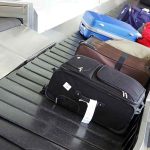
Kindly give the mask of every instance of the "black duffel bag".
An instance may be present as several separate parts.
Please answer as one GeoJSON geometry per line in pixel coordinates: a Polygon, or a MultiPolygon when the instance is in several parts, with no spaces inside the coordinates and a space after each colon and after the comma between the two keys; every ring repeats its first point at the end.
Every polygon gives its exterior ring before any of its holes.
{"type": "Polygon", "coordinates": [[[141,84],[132,78],[124,74],[105,65],[103,65],[98,62],[97,61],[87,57],[79,55],[77,55],[67,62],[63,64],[60,68],[55,71],[51,79],[49,84],[44,88],[45,95],[54,102],[59,104],[74,112],[75,112],[83,116],[82,122],[88,124],[92,120],[104,126],[117,133],[124,133],[129,125],[133,117],[140,114],[142,109],[144,105],[143,102],[145,95],[145,90],[141,84]]]}

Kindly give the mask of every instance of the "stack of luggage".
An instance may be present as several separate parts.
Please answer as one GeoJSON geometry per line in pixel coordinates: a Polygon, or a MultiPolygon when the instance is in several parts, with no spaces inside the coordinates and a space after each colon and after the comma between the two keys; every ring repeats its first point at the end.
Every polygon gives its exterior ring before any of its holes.
{"type": "MultiPolygon", "coordinates": [[[[141,24],[141,19],[139,26],[132,26],[132,19],[126,18],[130,16],[132,11],[135,13],[135,7],[125,6],[119,17],[120,20],[105,15],[90,11],[84,13],[80,26],[80,32],[86,40],[81,42],[77,49],[74,57],[62,65],[57,69],[55,69],[52,77],[49,83],[43,88],[42,93],[55,103],[60,105],[82,116],[81,123],[88,124],[92,121],[107,128],[113,132],[120,134],[126,133],[129,129],[133,119],[138,117],[141,113],[144,107],[144,103],[146,91],[145,89],[149,83],[150,75],[150,48],[135,42],[143,38],[139,31],[137,29],[142,27],[144,23],[148,24],[144,19],[141,24]]],[[[148,19],[150,19],[149,11],[147,13],[148,19]]],[[[145,24],[144,26],[143,32],[145,32],[145,24]]],[[[143,10],[145,16],[146,11],[143,10]]]]}

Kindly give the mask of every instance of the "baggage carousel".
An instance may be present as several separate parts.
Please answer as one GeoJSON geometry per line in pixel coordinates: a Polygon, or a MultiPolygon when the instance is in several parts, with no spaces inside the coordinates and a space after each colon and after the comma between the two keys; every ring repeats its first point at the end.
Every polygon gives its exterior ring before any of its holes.
{"type": "Polygon", "coordinates": [[[98,125],[94,123],[91,123],[87,126],[81,124],[82,117],[68,111],[62,107],[56,105],[48,99],[40,94],[40,92],[45,84],[48,84],[53,72],[53,68],[58,68],[61,64],[65,62],[73,56],[78,45],[81,40],[83,40],[79,33],[75,33],[63,41],[49,49],[46,50],[46,52],[40,55],[28,63],[17,70],[11,73],[0,81],[0,134],[3,138],[0,139],[3,144],[7,139],[8,145],[3,145],[3,149],[7,149],[4,146],[13,145],[17,149],[51,150],[65,149],[74,150],[108,150],[113,149],[117,150],[124,149],[128,149],[132,148],[134,143],[137,138],[138,133],[136,130],[138,130],[138,126],[134,128],[135,131],[132,132],[123,136],[117,135],[98,125]]]}
{"type": "MultiPolygon", "coordinates": [[[[114,133],[99,125],[93,122],[86,126],[86,125],[81,124],[82,117],[75,114],[58,105],[56,105],[40,93],[44,85],[49,83],[50,80],[53,73],[53,68],[57,69],[60,65],[68,60],[74,56],[76,48],[83,39],[78,31],[74,33],[58,43],[44,50],[42,54],[40,54],[25,64],[23,64],[16,69],[0,80],[0,149],[5,150],[129,150],[133,149],[136,150],[140,150],[147,131],[149,131],[148,127],[147,122],[149,111],[149,106],[150,102],[146,102],[146,106],[143,113],[136,121],[135,127],[133,125],[131,131],[123,135],[114,134],[114,133]]],[[[60,30],[63,32],[62,28],[64,28],[64,33],[70,31],[66,30],[66,25],[61,25],[60,27],[53,29],[52,34],[55,31],[60,30]]],[[[58,38],[58,35],[50,34],[51,32],[47,32],[52,39],[58,38]]],[[[74,31],[77,31],[76,26],[74,31]]],[[[71,24],[74,24],[73,20],[71,24]]]]}

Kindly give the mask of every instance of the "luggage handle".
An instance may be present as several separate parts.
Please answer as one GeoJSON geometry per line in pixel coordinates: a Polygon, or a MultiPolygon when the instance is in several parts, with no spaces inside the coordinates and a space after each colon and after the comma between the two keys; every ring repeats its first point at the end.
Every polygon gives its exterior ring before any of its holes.
{"type": "Polygon", "coordinates": [[[82,101],[86,103],[87,104],[87,108],[83,118],[81,122],[87,124],[89,124],[93,117],[96,109],[97,104],[97,100],[90,99],[89,103],[86,102],[81,99],[78,100],[81,101],[82,101]]]}
{"type": "Polygon", "coordinates": [[[96,51],[97,50],[95,46],[92,45],[87,42],[84,42],[85,45],[90,48],[96,51]]]}
{"type": "MultiPolygon", "coordinates": [[[[142,38],[142,35],[139,33],[136,34],[136,35],[138,38],[142,38]]],[[[134,34],[133,33],[129,33],[130,36],[134,37],[134,34]]]]}
{"type": "MultiPolygon", "coordinates": [[[[87,106],[87,108],[83,118],[81,122],[87,124],[89,124],[93,117],[97,106],[97,102],[98,104],[97,100],[94,100],[86,97],[79,91],[71,87],[74,92],[73,91],[75,98],[77,98],[79,102],[82,102],[86,104],[87,106]]],[[[55,102],[57,103],[57,97],[55,102]]],[[[68,91],[71,89],[67,90],[68,91]]]]}
{"type": "Polygon", "coordinates": [[[78,99],[79,103],[80,102],[86,103],[87,107],[86,111],[83,118],[81,122],[87,124],[89,124],[93,117],[97,106],[97,102],[98,104],[97,100],[94,100],[86,97],[79,91],[75,91],[75,95],[78,99]]]}
{"type": "Polygon", "coordinates": [[[129,55],[123,52],[121,56],[118,61],[117,61],[115,65],[115,69],[120,71],[124,63],[128,56],[129,55]]]}
{"type": "Polygon", "coordinates": [[[142,10],[148,13],[150,13],[150,10],[146,8],[143,8],[142,10]]]}
{"type": "Polygon", "coordinates": [[[135,114],[140,114],[145,105],[144,106],[144,102],[142,102],[138,108],[136,110],[135,114]]]}
{"type": "MultiPolygon", "coordinates": [[[[84,24],[83,25],[83,21],[82,23],[81,21],[80,28],[82,28],[82,30],[86,30],[86,28],[84,24]]],[[[81,34],[83,34],[82,32],[81,34]]],[[[81,30],[80,29],[80,31],[81,31],[81,30]]]]}

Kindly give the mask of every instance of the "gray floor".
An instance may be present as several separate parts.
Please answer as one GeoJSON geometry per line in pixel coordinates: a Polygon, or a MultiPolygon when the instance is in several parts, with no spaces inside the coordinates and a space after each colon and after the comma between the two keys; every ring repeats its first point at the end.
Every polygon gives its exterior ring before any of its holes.
{"type": "MultiPolygon", "coordinates": [[[[44,53],[26,65],[17,70],[2,80],[0,82],[0,90],[1,96],[0,105],[1,109],[0,126],[0,135],[20,146],[22,148],[29,149],[41,149],[43,145],[43,149],[47,150],[48,145],[50,149],[57,149],[61,146],[70,149],[100,149],[104,149],[109,146],[115,145],[116,141],[118,146],[121,139],[120,137],[117,137],[110,133],[109,132],[107,138],[103,136],[106,131],[102,130],[94,124],[87,129],[86,134],[84,132],[81,136],[79,133],[79,126],[80,118],[74,115],[60,107],[53,107],[53,103],[52,103],[47,99],[39,94],[42,88],[49,80],[52,73],[52,67],[58,67],[69,58],[73,56],[76,45],[81,38],[79,34],[74,34],[64,41],[58,44],[53,48],[48,50],[44,53]],[[14,123],[14,124],[10,123],[5,120],[1,119],[2,117],[14,123]],[[102,148],[101,142],[104,142],[105,146],[104,144],[102,148]],[[105,140],[109,141],[109,144],[105,142],[105,140]],[[56,124],[58,128],[56,130],[56,124]],[[111,141],[107,140],[111,138],[111,141]]],[[[78,31],[79,24],[81,20],[81,16],[79,16],[67,22],[44,33],[43,34],[49,37],[53,41],[59,42],[61,41],[74,32],[78,31]]],[[[115,16],[122,6],[121,6],[108,14],[115,16]]],[[[108,147],[109,150],[113,147],[108,147]]],[[[97,10],[100,8],[96,8],[97,10]]]]}

